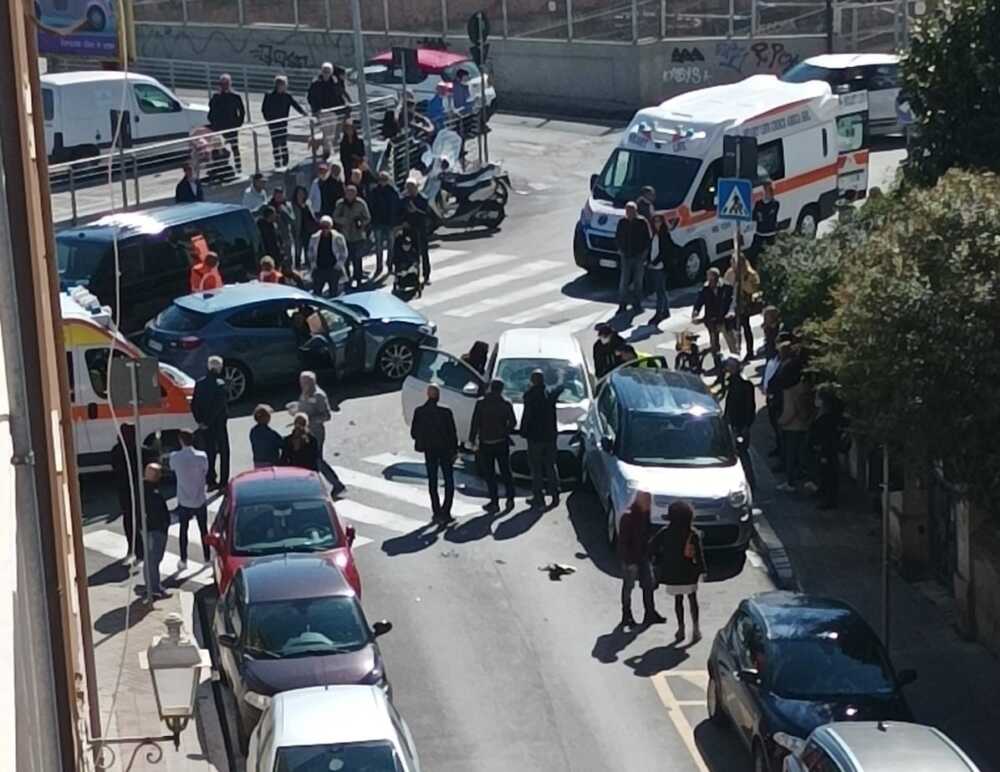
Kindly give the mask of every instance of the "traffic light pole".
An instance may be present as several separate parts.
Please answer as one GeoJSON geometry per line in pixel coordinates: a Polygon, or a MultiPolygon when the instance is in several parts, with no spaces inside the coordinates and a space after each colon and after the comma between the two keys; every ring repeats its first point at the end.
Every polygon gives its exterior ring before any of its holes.
{"type": "MultiPolygon", "coordinates": [[[[360,0],[352,0],[352,20],[354,43],[354,49],[355,69],[357,73],[358,91],[358,100],[360,105],[362,120],[362,128],[364,139],[367,144],[370,159],[371,145],[374,139],[371,129],[370,113],[367,96],[367,91],[364,67],[364,43],[361,19],[360,0]]],[[[348,170],[344,169],[345,176],[349,176],[348,170]]]]}

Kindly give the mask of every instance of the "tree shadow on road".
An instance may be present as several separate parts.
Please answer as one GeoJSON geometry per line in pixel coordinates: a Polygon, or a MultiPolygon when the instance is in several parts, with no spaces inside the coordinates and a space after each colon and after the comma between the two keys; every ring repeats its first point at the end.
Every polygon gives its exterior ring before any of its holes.
{"type": "Polygon", "coordinates": [[[643,654],[630,657],[623,661],[631,668],[636,676],[643,677],[650,677],[666,671],[673,670],[690,657],[686,648],[673,643],[669,643],[649,650],[643,654]]]}
{"type": "Polygon", "coordinates": [[[386,555],[391,557],[406,554],[413,554],[424,550],[435,544],[444,527],[436,523],[428,523],[406,534],[383,541],[382,550],[386,555]]]}
{"type": "Polygon", "coordinates": [[[634,641],[645,628],[637,627],[625,628],[619,623],[613,630],[608,633],[600,635],[596,640],[592,650],[592,657],[603,663],[610,664],[618,661],[618,654],[634,641]]]}

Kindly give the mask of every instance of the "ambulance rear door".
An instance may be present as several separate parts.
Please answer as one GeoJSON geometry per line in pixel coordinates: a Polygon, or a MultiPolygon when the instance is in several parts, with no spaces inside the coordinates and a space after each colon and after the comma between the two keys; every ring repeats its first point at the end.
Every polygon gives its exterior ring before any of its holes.
{"type": "Polygon", "coordinates": [[[87,466],[86,458],[92,451],[89,430],[88,410],[79,387],[82,363],[81,353],[77,348],[69,347],[66,352],[68,377],[70,392],[71,409],[75,452],[81,460],[81,466],[87,466]]]}
{"type": "Polygon", "coordinates": [[[867,196],[869,176],[869,108],[867,91],[839,94],[839,104],[836,122],[838,150],[838,186],[840,197],[852,201],[867,196]]]}

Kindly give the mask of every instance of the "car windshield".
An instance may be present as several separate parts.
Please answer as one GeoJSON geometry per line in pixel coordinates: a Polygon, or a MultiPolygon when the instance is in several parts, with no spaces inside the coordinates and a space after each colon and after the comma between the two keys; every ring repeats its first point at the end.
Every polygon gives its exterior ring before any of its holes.
{"type": "Polygon", "coordinates": [[[600,175],[593,189],[593,198],[613,202],[616,207],[624,207],[625,203],[638,197],[642,187],[648,185],[656,190],[656,209],[672,209],[683,203],[701,165],[700,159],[668,154],[619,148],[613,152],[600,175]]]}
{"type": "Polygon", "coordinates": [[[356,598],[352,596],[334,596],[298,600],[265,602],[250,605],[247,620],[245,647],[250,650],[262,651],[283,658],[341,653],[355,651],[368,645],[372,639],[356,598]]]}
{"type": "Polygon", "coordinates": [[[276,755],[275,772],[402,772],[403,768],[391,743],[387,741],[376,741],[328,745],[319,745],[279,747],[276,755]]]}
{"type": "Polygon", "coordinates": [[[504,396],[516,403],[523,403],[523,394],[529,388],[531,373],[538,368],[543,371],[546,387],[551,387],[561,382],[565,387],[556,401],[560,404],[574,404],[586,399],[586,377],[581,366],[572,364],[568,360],[552,359],[503,359],[498,362],[494,377],[505,381],[504,396]]]}
{"type": "Polygon", "coordinates": [[[778,695],[791,699],[816,699],[860,695],[888,695],[894,692],[892,673],[881,647],[874,635],[868,630],[856,629],[822,630],[808,638],[779,640],[771,645],[769,655],[771,689],[778,695]]]}
{"type": "Polygon", "coordinates": [[[643,466],[671,466],[698,467],[728,465],[735,464],[737,459],[730,431],[720,416],[712,415],[677,414],[673,415],[635,413],[630,418],[623,448],[623,459],[628,463],[643,466]]]}
{"type": "Polygon", "coordinates": [[[325,551],[339,546],[339,536],[334,526],[328,503],[321,499],[300,501],[255,502],[237,506],[235,512],[234,537],[234,554],[253,556],[293,552],[314,552],[325,551]]]}
{"type": "Polygon", "coordinates": [[[154,326],[161,330],[169,332],[191,332],[196,331],[204,327],[208,320],[208,315],[172,304],[159,314],[154,322],[154,326]]]}
{"type": "Polygon", "coordinates": [[[102,262],[110,252],[110,247],[107,242],[65,237],[56,239],[58,268],[60,280],[84,283],[92,279],[100,267],[102,262]]]}
{"type": "Polygon", "coordinates": [[[839,79],[835,75],[836,71],[810,64],[807,62],[801,62],[788,70],[780,76],[779,80],[790,83],[803,83],[815,80],[832,83],[839,79]]]}

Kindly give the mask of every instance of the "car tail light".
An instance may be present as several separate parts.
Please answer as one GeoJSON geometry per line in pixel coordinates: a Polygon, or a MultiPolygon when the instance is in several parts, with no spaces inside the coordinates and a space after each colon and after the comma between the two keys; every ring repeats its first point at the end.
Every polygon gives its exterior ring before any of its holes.
{"type": "Polygon", "coordinates": [[[202,341],[200,338],[193,336],[186,336],[179,339],[178,345],[181,349],[188,350],[192,350],[197,348],[201,345],[202,341]]]}

